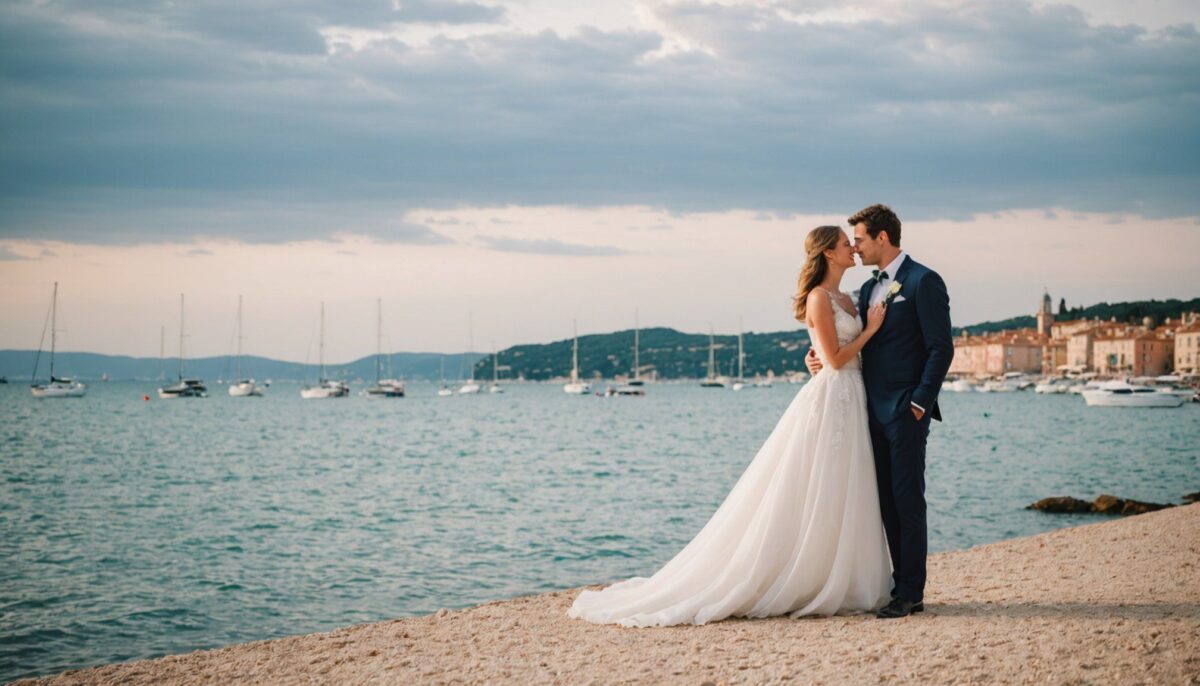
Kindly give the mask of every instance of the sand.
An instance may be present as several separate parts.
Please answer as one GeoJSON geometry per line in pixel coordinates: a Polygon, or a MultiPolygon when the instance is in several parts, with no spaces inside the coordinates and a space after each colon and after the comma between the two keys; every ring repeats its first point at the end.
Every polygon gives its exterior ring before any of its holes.
{"type": "Polygon", "coordinates": [[[763,683],[1035,683],[1200,684],[1200,508],[1198,504],[931,556],[926,614],[886,622],[867,616],[799,619],[731,620],[703,626],[637,629],[593,625],[564,616],[578,589],[489,603],[465,610],[344,628],[332,632],[257,642],[176,656],[75,671],[29,683],[60,684],[225,683],[572,683],[758,684],[763,683]]]}

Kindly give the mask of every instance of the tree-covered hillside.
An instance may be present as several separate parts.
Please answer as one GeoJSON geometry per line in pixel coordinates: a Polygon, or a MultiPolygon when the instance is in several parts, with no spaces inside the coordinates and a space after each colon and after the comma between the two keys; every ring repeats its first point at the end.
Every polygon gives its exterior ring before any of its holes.
{"type": "MultiPolygon", "coordinates": [[[[640,362],[643,376],[657,375],[660,379],[698,378],[706,375],[709,350],[709,336],[702,334],[687,334],[668,328],[648,328],[640,332],[640,362]]],[[[772,372],[777,375],[804,369],[803,358],[809,347],[808,332],[797,330],[773,333],[748,333],[744,335],[746,377],[772,372]]],[[[501,377],[507,379],[545,380],[569,375],[572,361],[572,341],[568,339],[551,343],[515,346],[499,352],[501,377]]],[[[611,378],[631,374],[633,365],[634,330],[580,336],[579,351],[581,373],[586,378],[611,378]]],[[[723,375],[737,374],[737,336],[720,335],[715,337],[717,363],[723,375]]],[[[476,366],[476,377],[491,378],[493,361],[487,357],[476,366]]]]}
{"type": "MultiPolygon", "coordinates": [[[[1062,300],[1055,314],[1056,320],[1061,321],[1098,318],[1104,322],[1115,318],[1117,322],[1140,324],[1146,316],[1153,317],[1158,324],[1168,319],[1179,319],[1184,312],[1200,312],[1200,298],[1194,298],[1186,301],[1176,299],[1141,301],[1121,303],[1101,303],[1087,307],[1068,308],[1062,300]]],[[[954,329],[956,336],[965,330],[975,335],[1036,326],[1036,316],[1026,315],[999,321],[982,323],[954,329]]]]}

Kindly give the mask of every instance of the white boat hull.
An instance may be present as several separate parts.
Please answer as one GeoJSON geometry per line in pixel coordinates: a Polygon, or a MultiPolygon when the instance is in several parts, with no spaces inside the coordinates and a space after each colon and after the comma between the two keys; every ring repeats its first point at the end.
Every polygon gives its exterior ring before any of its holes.
{"type": "Polygon", "coordinates": [[[402,398],[407,394],[403,382],[395,380],[380,381],[378,385],[361,390],[361,395],[369,399],[402,398]]]}
{"type": "Polygon", "coordinates": [[[31,387],[31,392],[34,398],[76,398],[85,397],[87,390],[86,385],[76,382],[71,384],[53,383],[42,386],[35,386],[31,387]]]}
{"type": "Polygon", "coordinates": [[[207,389],[201,381],[197,380],[184,380],[173,386],[159,388],[157,392],[160,399],[203,398],[207,398],[207,389]]]}
{"type": "Polygon", "coordinates": [[[339,382],[325,382],[320,385],[311,387],[303,388],[300,393],[302,399],[325,399],[345,397],[349,395],[349,388],[345,385],[339,382]]]}
{"type": "Polygon", "coordinates": [[[1082,396],[1088,406],[1105,407],[1178,408],[1186,402],[1187,398],[1168,389],[1155,389],[1144,386],[1133,385],[1122,382],[1111,382],[1102,385],[1098,388],[1083,391],[1082,396]]]}
{"type": "Polygon", "coordinates": [[[564,385],[563,389],[565,393],[573,395],[582,395],[590,392],[590,385],[583,383],[569,383],[564,385]]]}
{"type": "Polygon", "coordinates": [[[1156,408],[1176,408],[1183,405],[1186,399],[1171,393],[1161,393],[1130,395],[1116,395],[1100,391],[1087,391],[1082,394],[1088,406],[1101,407],[1133,407],[1156,408]]]}
{"type": "Polygon", "coordinates": [[[232,397],[263,397],[263,390],[255,381],[247,381],[230,385],[228,389],[228,394],[232,397]]]}

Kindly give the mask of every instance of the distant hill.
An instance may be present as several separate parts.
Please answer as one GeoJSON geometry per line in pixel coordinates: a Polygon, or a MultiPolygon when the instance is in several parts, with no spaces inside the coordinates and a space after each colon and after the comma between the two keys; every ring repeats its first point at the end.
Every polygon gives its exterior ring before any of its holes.
{"type": "MultiPolygon", "coordinates": [[[[706,375],[709,339],[707,334],[686,333],[662,327],[641,330],[640,362],[643,374],[665,379],[700,378],[706,375]]],[[[112,380],[158,380],[161,366],[168,380],[175,377],[177,366],[175,359],[137,358],[81,353],[60,353],[57,358],[58,372],[88,380],[107,374],[112,380]]],[[[745,333],[746,377],[803,370],[803,358],[810,346],[808,332],[800,329],[769,333],[745,333]]],[[[571,367],[571,339],[547,343],[514,346],[498,352],[501,379],[538,381],[567,376],[571,367]]],[[[476,378],[488,380],[492,377],[492,356],[480,353],[444,355],[437,353],[396,353],[386,356],[391,369],[384,374],[407,379],[438,380],[443,357],[447,380],[467,377],[470,363],[474,363],[476,378]]],[[[632,373],[634,330],[580,336],[580,365],[584,378],[612,378],[632,373]]],[[[1063,308],[1059,319],[1097,318],[1139,323],[1148,315],[1159,321],[1179,318],[1183,312],[1200,312],[1200,297],[1186,301],[1176,300],[1103,303],[1084,308],[1063,308]]],[[[244,357],[244,372],[260,380],[315,380],[317,366],[257,357],[244,357]]],[[[234,378],[233,359],[223,356],[186,361],[186,374],[210,381],[234,378]]],[[[34,362],[35,351],[0,350],[0,375],[12,381],[28,381],[34,362]]],[[[329,376],[347,380],[375,378],[375,356],[368,356],[348,364],[327,366],[329,376]]],[[[736,374],[737,338],[734,334],[715,336],[717,362],[722,374],[736,374]]],[[[1034,316],[1019,317],[955,328],[955,335],[967,330],[974,335],[1036,325],[1034,316]]],[[[38,375],[43,378],[48,372],[44,353],[38,375]]]]}
{"type": "MultiPolygon", "coordinates": [[[[1200,312],[1200,298],[1195,298],[1185,301],[1176,299],[1140,301],[1120,303],[1101,303],[1087,307],[1063,308],[1056,308],[1055,315],[1058,321],[1099,318],[1104,321],[1109,321],[1115,317],[1118,322],[1140,324],[1145,317],[1152,316],[1159,324],[1167,319],[1178,319],[1186,312],[1200,312]]],[[[955,327],[955,334],[959,335],[965,330],[975,335],[1036,326],[1036,316],[1026,315],[999,321],[986,322],[965,327],[955,327]]]]}
{"type": "MultiPolygon", "coordinates": [[[[709,340],[707,334],[687,334],[668,328],[652,328],[641,331],[641,364],[644,372],[666,379],[705,377],[709,340]]],[[[58,353],[56,364],[59,374],[94,380],[106,373],[111,380],[157,380],[162,372],[169,380],[177,376],[177,359],[137,358],[86,353],[58,353]]],[[[571,368],[571,340],[515,346],[498,352],[501,379],[539,381],[568,375],[571,368]]],[[[744,336],[747,376],[803,369],[803,358],[809,347],[807,332],[800,330],[769,334],[749,333],[744,336]]],[[[586,378],[610,378],[632,371],[634,331],[628,331],[580,336],[580,366],[586,378]]],[[[317,377],[317,366],[248,356],[243,358],[243,372],[260,380],[311,380],[317,377]]],[[[443,355],[435,353],[395,353],[387,356],[392,375],[407,379],[438,380],[443,355]]],[[[468,364],[474,363],[476,379],[492,379],[492,355],[474,353],[445,355],[445,374],[448,379],[465,378],[469,373],[468,364]]],[[[232,358],[224,356],[186,360],[185,374],[207,380],[232,379],[235,373],[232,358]]],[[[28,380],[34,365],[35,351],[0,350],[0,374],[11,381],[28,380]]],[[[375,375],[375,356],[369,356],[348,364],[327,366],[327,374],[334,379],[373,379],[375,375]]],[[[737,336],[715,336],[716,358],[722,374],[736,374],[737,336]]],[[[47,357],[43,352],[38,375],[43,378],[48,374],[47,357]]]]}
{"type": "MultiPolygon", "coordinates": [[[[647,328],[640,332],[640,361],[643,375],[655,374],[661,379],[700,378],[706,375],[709,350],[708,334],[688,334],[669,328],[647,328]]],[[[771,372],[779,376],[786,372],[804,369],[803,358],[810,346],[807,331],[795,330],[775,333],[748,333],[744,335],[745,373],[748,377],[771,372]]],[[[572,341],[567,339],[551,343],[514,346],[498,353],[503,377],[541,380],[566,376],[571,370],[572,341]]],[[[586,378],[611,378],[632,373],[634,332],[633,329],[606,334],[585,335],[578,338],[581,373],[586,378]]],[[[737,337],[732,334],[715,336],[716,360],[722,374],[736,375],[737,359],[737,337]]],[[[488,359],[479,363],[477,374],[490,378],[492,362],[488,359]]]]}
{"type": "MultiPolygon", "coordinates": [[[[139,358],[68,352],[56,356],[56,373],[86,379],[99,379],[104,373],[114,380],[158,380],[161,372],[168,379],[174,379],[178,372],[178,359],[139,358]]],[[[246,355],[243,359],[243,372],[259,380],[315,380],[319,371],[317,366],[246,355]]],[[[394,353],[386,357],[385,374],[410,379],[438,380],[443,355],[438,353],[394,353]]],[[[232,380],[236,370],[232,357],[222,356],[186,360],[184,374],[210,381],[221,379],[232,380]]],[[[35,351],[0,350],[0,375],[12,381],[29,380],[34,364],[35,351]]],[[[350,379],[374,379],[376,361],[373,355],[342,365],[327,365],[327,373],[331,378],[350,379]]],[[[482,359],[483,353],[444,355],[446,378],[455,379],[467,376],[468,365],[482,359]]],[[[45,378],[48,373],[48,356],[43,352],[39,366],[39,378],[45,378]]]]}

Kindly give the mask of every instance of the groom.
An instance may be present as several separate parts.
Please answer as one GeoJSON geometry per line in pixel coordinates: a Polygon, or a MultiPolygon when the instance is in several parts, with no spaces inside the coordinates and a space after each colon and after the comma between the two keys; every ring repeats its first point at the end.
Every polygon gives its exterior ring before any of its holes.
{"type": "MultiPolygon", "coordinates": [[[[882,329],[862,348],[862,370],[869,408],[869,428],[873,445],[881,513],[893,565],[893,600],[875,614],[880,618],[898,618],[922,611],[926,574],[927,534],[924,472],[927,440],[931,419],[941,420],[937,397],[954,355],[947,288],[940,275],[915,261],[901,250],[901,222],[886,205],[872,205],[851,216],[847,222],[853,227],[856,252],[864,265],[875,265],[874,275],[860,290],[858,306],[865,325],[868,308],[883,301],[888,311],[882,329]]],[[[805,362],[813,374],[820,370],[822,365],[811,350],[805,362]]]]}

